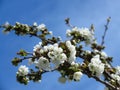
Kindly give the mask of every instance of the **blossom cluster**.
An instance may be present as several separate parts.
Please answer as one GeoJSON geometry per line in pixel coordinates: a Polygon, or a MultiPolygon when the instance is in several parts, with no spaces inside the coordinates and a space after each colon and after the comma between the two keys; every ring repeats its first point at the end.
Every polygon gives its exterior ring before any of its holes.
{"type": "Polygon", "coordinates": [[[18,70],[17,74],[20,76],[26,76],[27,75],[29,71],[28,67],[24,66],[26,65],[21,65],[18,70]]]}
{"type": "Polygon", "coordinates": [[[14,26],[10,25],[7,21],[3,26],[3,28],[5,28],[4,32],[6,33],[11,31],[15,31],[16,36],[17,35],[19,35],[23,36],[24,35],[37,36],[38,32],[42,32],[41,33],[40,35],[44,35],[42,34],[48,35],[48,34],[52,35],[52,31],[48,31],[45,24],[42,24],[38,25],[35,21],[32,26],[30,26],[26,24],[21,24],[20,22],[16,22],[14,26]]]}
{"type": "Polygon", "coordinates": [[[103,44],[99,45],[96,40],[94,34],[94,30],[86,28],[83,28],[73,27],[69,30],[66,31],[66,34],[69,40],[63,41],[53,36],[49,39],[47,35],[52,34],[52,32],[47,29],[45,24],[40,24],[39,26],[36,22],[31,26],[26,25],[28,24],[22,24],[18,22],[15,22],[17,23],[13,26],[8,23],[6,23],[3,27],[5,32],[15,31],[16,36],[17,35],[27,35],[34,36],[40,39],[41,41],[37,44],[34,46],[33,51],[32,53],[27,52],[24,50],[19,50],[21,51],[16,54],[22,56],[19,58],[15,57],[12,62],[14,66],[16,66],[24,60],[28,60],[29,65],[34,65],[35,67],[34,69],[30,69],[24,65],[20,66],[17,72],[17,79],[20,83],[27,84],[30,80],[37,81],[41,81],[43,72],[44,73],[49,72],[57,70],[61,75],[59,79],[60,83],[64,83],[68,80],[80,81],[81,77],[85,74],[89,77],[91,77],[104,84],[108,87],[105,88],[108,90],[118,90],[113,88],[120,87],[120,66],[115,67],[115,68],[111,65],[112,59],[112,58],[107,55],[104,51],[104,47],[103,44]],[[84,43],[85,45],[86,43],[87,47],[88,48],[83,48],[84,43]],[[104,78],[105,82],[100,80],[104,78]],[[81,64],[78,59],[82,60],[81,64]],[[37,71],[33,70],[37,68],[37,71]]]}
{"type": "Polygon", "coordinates": [[[34,54],[36,57],[39,53],[40,56],[39,59],[35,61],[36,66],[40,68],[40,69],[47,70],[51,70],[50,62],[51,62],[56,66],[54,67],[58,67],[60,64],[64,63],[65,60],[67,60],[67,57],[65,53],[64,53],[62,48],[57,45],[59,44],[56,43],[52,45],[49,45],[42,47],[40,43],[35,46],[33,52],[34,50],[34,54]]]}
{"type": "MultiPolygon", "coordinates": [[[[43,42],[44,41],[40,42],[34,46],[33,51],[33,57],[35,57],[34,60],[31,57],[29,60],[29,64],[33,64],[40,70],[47,71],[51,71],[58,68],[61,70],[59,70],[62,75],[63,76],[59,78],[59,81],[65,82],[67,77],[69,78],[67,79],[73,79],[71,80],[79,81],[82,75],[83,75],[80,68],[80,64],[76,61],[77,51],[77,43],[82,42],[80,41],[85,41],[86,44],[92,44],[94,39],[94,32],[91,31],[87,28],[79,28],[75,27],[71,29],[73,30],[67,30],[67,32],[66,33],[68,37],[72,37],[72,39],[64,42],[63,41],[59,43],[52,43],[44,45],[43,42]],[[62,70],[62,68],[60,67],[65,67],[66,69],[66,63],[69,63],[67,67],[69,69],[62,70]],[[75,67],[74,69],[72,68],[75,67]],[[62,74],[61,72],[62,71],[62,74]]],[[[99,77],[103,74],[105,67],[105,63],[104,63],[101,61],[107,58],[107,54],[104,52],[100,51],[96,49],[95,49],[92,51],[96,54],[94,55],[93,55],[88,65],[88,67],[91,72],[91,74],[96,76],[99,77]]],[[[42,31],[42,32],[46,30],[46,26],[44,24],[38,25],[36,24],[38,23],[34,23],[33,25],[35,29],[39,30],[37,31],[42,31]]],[[[91,55],[92,53],[92,52],[88,50],[84,50],[84,51],[86,54],[84,55],[91,55]]],[[[82,55],[83,52],[79,53],[82,55]]],[[[18,71],[19,73],[19,70],[18,71]]]]}
{"type": "MultiPolygon", "coordinates": [[[[34,21],[33,26],[34,30],[41,31],[43,32],[47,30],[45,23],[44,25],[43,23],[39,25],[35,22],[34,21]]],[[[47,32],[52,35],[52,31],[47,32]]]]}
{"type": "Polygon", "coordinates": [[[40,31],[44,31],[46,29],[46,25],[44,24],[42,24],[38,25],[35,21],[33,24],[34,28],[35,27],[40,31]]]}
{"type": "Polygon", "coordinates": [[[76,50],[74,45],[72,45],[70,41],[66,41],[66,45],[70,52],[70,55],[68,61],[70,63],[75,62],[76,58],[76,50]]]}
{"type": "Polygon", "coordinates": [[[101,56],[98,55],[94,56],[91,60],[91,61],[88,66],[90,71],[93,73],[91,74],[94,74],[99,77],[104,71],[104,64],[101,62],[100,57],[101,56]]]}
{"type": "Polygon", "coordinates": [[[73,78],[75,81],[79,81],[83,74],[81,73],[83,72],[78,71],[80,72],[75,72],[73,76],[73,78]]]}
{"type": "Polygon", "coordinates": [[[17,76],[17,81],[21,82],[19,83],[24,83],[25,85],[29,82],[29,78],[27,76],[29,72],[29,68],[24,65],[21,65],[18,70],[17,74],[16,78],[17,76]]]}
{"type": "Polygon", "coordinates": [[[114,79],[120,84],[120,66],[116,66],[118,67],[115,67],[115,73],[110,75],[112,76],[111,77],[114,79]]]}
{"type": "MultiPolygon", "coordinates": [[[[80,71],[76,72],[73,74],[73,80],[76,81],[80,81],[80,80],[83,75],[84,74],[80,71]]],[[[68,80],[69,81],[71,80],[68,78],[66,78],[62,76],[60,78],[59,76],[59,81],[60,83],[64,83],[68,80]]]]}
{"type": "Polygon", "coordinates": [[[89,30],[88,28],[81,28],[75,27],[73,28],[71,29],[73,30],[69,30],[69,28],[66,32],[66,34],[68,37],[72,37],[70,36],[74,37],[76,42],[85,41],[86,44],[89,44],[93,42],[94,40],[94,32],[89,30]]]}
{"type": "Polygon", "coordinates": [[[69,65],[67,68],[69,69],[65,70],[62,70],[63,72],[62,71],[62,76],[60,79],[59,77],[59,81],[64,82],[67,80],[66,78],[76,80],[74,81],[79,81],[82,75],[82,73],[79,69],[78,67],[79,67],[78,63],[76,63],[76,47],[71,43],[72,42],[68,40],[68,41],[63,42],[61,43],[49,44],[45,46],[42,46],[42,42],[40,42],[36,45],[34,46],[33,53],[34,56],[38,58],[33,61],[32,62],[31,58],[29,62],[35,64],[35,66],[39,68],[39,70],[51,71],[52,70],[58,68],[60,69],[60,73],[61,71],[60,67],[62,66],[63,68],[64,66],[61,65],[65,65],[66,68],[66,63],[70,64],[69,65]],[[70,68],[74,67],[72,66],[76,66],[76,70],[70,68]],[[69,71],[70,71],[72,73],[67,74],[69,73],[65,73],[69,71]],[[68,76],[67,77],[63,77],[64,76],[68,76]],[[63,74],[63,73],[64,72],[64,75],[63,74]],[[72,72],[71,71],[72,69],[72,72]]]}
{"type": "Polygon", "coordinates": [[[40,43],[36,45],[35,46],[33,50],[33,55],[38,56],[39,54],[39,59],[35,61],[34,61],[39,68],[41,67],[41,69],[45,70],[49,70],[51,69],[50,64],[51,61],[55,66],[56,67],[60,67],[58,66],[66,61],[70,63],[75,62],[76,58],[76,51],[75,46],[71,44],[71,41],[66,41],[65,44],[66,48],[68,48],[69,52],[69,56],[68,54],[67,56],[68,52],[66,53],[64,49],[61,47],[60,47],[58,43],[56,43],[52,45],[50,44],[42,47],[42,42],[38,42],[40,43]],[[44,62],[44,66],[43,64],[44,62]]]}

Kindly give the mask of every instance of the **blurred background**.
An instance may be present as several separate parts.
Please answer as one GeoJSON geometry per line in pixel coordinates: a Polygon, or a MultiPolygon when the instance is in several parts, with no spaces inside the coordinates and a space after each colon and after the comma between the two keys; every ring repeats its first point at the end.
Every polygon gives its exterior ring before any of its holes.
{"type": "MultiPolygon", "coordinates": [[[[107,35],[105,39],[105,44],[106,48],[105,51],[109,56],[113,56],[114,57],[113,61],[114,61],[113,65],[115,66],[120,65],[120,61],[119,63],[120,57],[120,49],[119,51],[120,45],[120,28],[119,30],[120,24],[120,0],[0,0],[0,25],[1,25],[8,21],[11,24],[15,24],[13,23],[18,22],[31,25],[35,22],[39,24],[44,23],[50,31],[53,31],[54,36],[59,36],[63,37],[63,41],[65,39],[65,35],[66,31],[69,27],[65,25],[64,19],[68,17],[72,18],[71,19],[71,23],[76,26],[81,27],[87,27],[89,28],[91,24],[94,24],[95,28],[96,37],[97,37],[99,44],[101,41],[101,37],[103,34],[104,30],[104,26],[106,22],[107,17],[111,16],[111,21],[109,25],[109,29],[107,33],[107,35]]],[[[16,72],[18,68],[19,67],[16,67],[12,66],[11,61],[16,55],[16,54],[20,49],[24,49],[28,51],[32,51],[35,44],[36,45],[39,41],[40,40],[36,38],[24,37],[19,37],[17,36],[13,33],[6,35],[2,33],[2,29],[0,29],[0,53],[1,51],[0,58],[0,90],[55,90],[53,89],[60,90],[68,90],[66,89],[73,90],[103,90],[105,86],[101,84],[92,79],[90,79],[85,75],[82,77],[80,82],[66,82],[66,84],[62,84],[58,82],[58,77],[61,75],[57,72],[56,72],[44,74],[41,83],[36,83],[30,82],[27,86],[19,84],[16,80],[16,72]]]]}

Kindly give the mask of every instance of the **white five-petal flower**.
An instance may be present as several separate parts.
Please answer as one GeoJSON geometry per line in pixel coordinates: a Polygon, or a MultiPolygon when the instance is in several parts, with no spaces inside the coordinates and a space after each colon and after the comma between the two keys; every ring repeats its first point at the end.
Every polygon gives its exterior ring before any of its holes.
{"type": "Polygon", "coordinates": [[[28,74],[29,72],[28,66],[27,68],[25,65],[21,65],[18,70],[17,74],[20,76],[24,76],[28,74]]]}

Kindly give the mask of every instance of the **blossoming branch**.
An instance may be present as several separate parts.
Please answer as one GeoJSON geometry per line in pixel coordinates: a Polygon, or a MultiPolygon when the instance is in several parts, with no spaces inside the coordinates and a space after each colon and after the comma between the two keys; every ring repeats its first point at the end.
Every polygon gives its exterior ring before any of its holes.
{"type": "Polygon", "coordinates": [[[108,56],[104,50],[105,46],[104,45],[104,41],[110,20],[110,18],[107,19],[107,22],[105,26],[105,30],[104,35],[103,35],[101,44],[97,43],[97,39],[96,41],[94,26],[92,25],[91,24],[91,28],[82,27],[82,28],[77,27],[70,24],[69,18],[65,19],[66,24],[71,28],[67,30],[66,29],[66,34],[67,40],[63,41],[60,37],[54,37],[52,31],[48,31],[48,30],[45,24],[40,24],[39,26],[36,22],[30,26],[26,24],[22,24],[18,22],[17,21],[15,25],[10,25],[8,22],[1,26],[1,28],[4,28],[4,33],[14,31],[16,35],[20,36],[24,36],[27,35],[31,37],[36,37],[40,39],[40,42],[33,47],[33,52],[28,52],[24,50],[21,50],[16,54],[22,57],[16,57],[12,60],[12,64],[16,66],[20,63],[21,63],[25,60],[28,60],[28,65],[23,65],[19,66],[19,68],[16,74],[17,81],[21,83],[26,85],[29,81],[40,82],[42,79],[42,75],[48,72],[58,71],[61,75],[60,79],[59,77],[59,82],[64,83],[67,81],[80,81],[80,80],[84,74],[88,76],[89,78],[93,78],[97,81],[105,85],[106,86],[105,90],[119,90],[120,88],[120,66],[114,67],[112,65],[112,57],[108,56]],[[35,67],[36,68],[29,68],[29,65],[31,65],[35,67]],[[83,61],[79,63],[79,59],[83,61]],[[84,48],[86,47],[90,48],[88,49],[84,48]]]}

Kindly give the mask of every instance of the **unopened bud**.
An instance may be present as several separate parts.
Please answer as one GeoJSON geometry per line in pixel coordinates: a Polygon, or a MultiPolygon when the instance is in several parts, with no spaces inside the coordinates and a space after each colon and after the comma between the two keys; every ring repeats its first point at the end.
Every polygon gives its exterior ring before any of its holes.
{"type": "Polygon", "coordinates": [[[108,17],[107,20],[107,22],[110,22],[111,18],[112,17],[108,17]]]}

